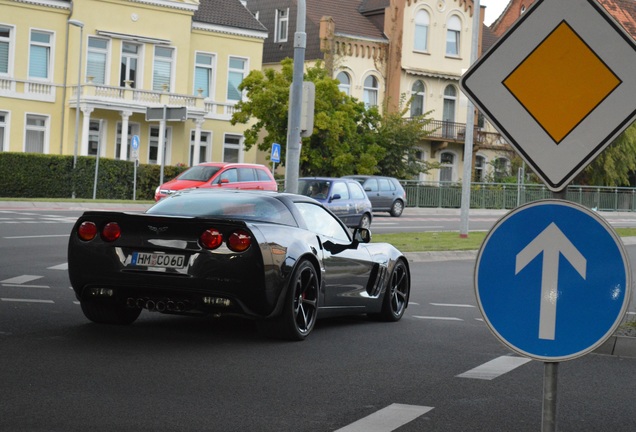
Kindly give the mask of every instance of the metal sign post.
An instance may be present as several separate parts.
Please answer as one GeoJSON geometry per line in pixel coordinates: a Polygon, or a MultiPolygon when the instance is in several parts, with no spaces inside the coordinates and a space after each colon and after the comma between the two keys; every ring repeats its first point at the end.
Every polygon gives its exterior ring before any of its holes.
{"type": "Polygon", "coordinates": [[[139,162],[139,135],[133,135],[131,139],[131,146],[132,150],[131,154],[133,161],[134,165],[133,182],[133,201],[136,200],[136,189],[137,169],[139,162]]]}
{"type": "Polygon", "coordinates": [[[165,105],[162,107],[148,107],[146,111],[146,121],[160,121],[160,127],[157,160],[161,163],[160,174],[160,185],[163,184],[165,161],[165,135],[166,121],[185,121],[187,118],[187,107],[169,107],[165,105]]]}

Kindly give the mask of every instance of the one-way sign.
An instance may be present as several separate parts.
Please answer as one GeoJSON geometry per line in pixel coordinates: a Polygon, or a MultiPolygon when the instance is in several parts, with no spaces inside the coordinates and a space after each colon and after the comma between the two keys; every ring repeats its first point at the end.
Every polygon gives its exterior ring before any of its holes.
{"type": "Polygon", "coordinates": [[[497,222],[484,241],[477,257],[474,282],[477,301],[485,321],[491,330],[504,344],[524,356],[545,361],[567,360],[581,356],[602,344],[616,329],[624,317],[628,307],[631,291],[631,273],[627,256],[621,241],[609,224],[589,209],[567,201],[544,200],[531,203],[514,210],[497,222]]]}
{"type": "Polygon", "coordinates": [[[469,68],[460,81],[462,90],[548,186],[552,191],[560,191],[624,130],[636,119],[636,45],[633,39],[596,0],[536,0],[511,29],[483,56],[469,68]]]}

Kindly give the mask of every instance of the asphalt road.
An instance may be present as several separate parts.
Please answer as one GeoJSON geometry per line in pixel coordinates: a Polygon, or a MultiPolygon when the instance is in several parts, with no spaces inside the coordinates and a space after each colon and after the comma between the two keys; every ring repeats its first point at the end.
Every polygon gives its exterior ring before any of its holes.
{"type": "MultiPolygon", "coordinates": [[[[66,239],[77,213],[72,211],[9,209],[0,209],[0,431],[337,431],[345,432],[504,431],[538,431],[541,427],[544,364],[514,355],[491,334],[481,319],[472,288],[473,261],[469,259],[412,263],[413,282],[411,302],[402,321],[388,325],[357,317],[320,321],[311,336],[301,344],[269,340],[260,335],[251,322],[237,319],[207,320],[173,317],[145,312],[135,324],[125,327],[100,326],[87,322],[76,303],[66,273],[66,239]]],[[[558,411],[559,431],[636,431],[634,383],[635,358],[589,354],[581,358],[559,364],[558,411]]],[[[636,256],[636,247],[627,247],[631,257],[636,256]]]]}

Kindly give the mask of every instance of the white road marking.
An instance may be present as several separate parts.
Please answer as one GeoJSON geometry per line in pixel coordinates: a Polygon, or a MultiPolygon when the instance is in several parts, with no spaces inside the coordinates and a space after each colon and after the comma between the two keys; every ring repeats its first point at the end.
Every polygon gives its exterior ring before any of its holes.
{"type": "Polygon", "coordinates": [[[449,307],[471,308],[472,308],[476,307],[474,305],[462,304],[453,304],[435,303],[429,303],[434,306],[449,307]]]}
{"type": "Polygon", "coordinates": [[[392,404],[343,428],[339,429],[334,432],[388,432],[393,431],[419,417],[433,409],[433,407],[399,404],[392,404]]]}
{"type": "Polygon", "coordinates": [[[466,378],[487,380],[491,380],[527,363],[531,361],[531,359],[521,357],[509,356],[501,356],[457,376],[460,378],[466,378]]]}
{"type": "Polygon", "coordinates": [[[48,235],[28,236],[8,236],[3,238],[8,239],[21,239],[40,238],[46,238],[63,237],[67,237],[70,235],[68,234],[62,234],[60,235],[48,235]]]}
{"type": "Polygon", "coordinates": [[[463,319],[452,317],[442,317],[424,316],[414,316],[412,317],[420,319],[436,320],[440,320],[459,321],[463,321],[463,319]]]}
{"type": "Polygon", "coordinates": [[[54,266],[48,267],[48,269],[53,270],[68,270],[68,263],[65,263],[54,266]]]}
{"type": "Polygon", "coordinates": [[[42,278],[44,276],[27,275],[23,275],[0,281],[0,283],[5,284],[22,284],[38,279],[42,278]]]}
{"type": "Polygon", "coordinates": [[[15,302],[36,303],[47,303],[51,304],[55,302],[52,300],[31,299],[26,299],[6,298],[0,298],[0,301],[9,302],[15,302]]]}
{"type": "Polygon", "coordinates": [[[30,288],[46,288],[46,289],[50,288],[50,286],[42,285],[35,285],[15,284],[10,284],[2,283],[2,286],[5,287],[11,287],[30,288]]]}

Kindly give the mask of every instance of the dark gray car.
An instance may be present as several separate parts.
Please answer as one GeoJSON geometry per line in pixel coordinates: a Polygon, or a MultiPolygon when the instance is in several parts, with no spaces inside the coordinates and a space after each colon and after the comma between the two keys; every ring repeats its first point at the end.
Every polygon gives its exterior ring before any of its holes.
{"type": "Polygon", "coordinates": [[[364,175],[352,175],[343,177],[354,179],[361,183],[371,203],[374,212],[380,212],[385,211],[390,213],[394,217],[399,217],[402,213],[406,205],[406,193],[404,189],[397,179],[391,177],[364,175]]]}

